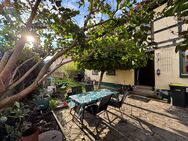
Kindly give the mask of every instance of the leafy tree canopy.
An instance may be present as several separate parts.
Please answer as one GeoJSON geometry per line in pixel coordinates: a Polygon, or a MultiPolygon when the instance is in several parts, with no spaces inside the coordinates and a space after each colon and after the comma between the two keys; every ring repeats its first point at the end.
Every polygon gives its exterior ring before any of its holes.
{"type": "Polygon", "coordinates": [[[78,63],[79,67],[84,68],[84,69],[104,71],[118,69],[131,69],[139,67],[143,67],[146,63],[146,60],[142,46],[137,46],[135,42],[132,40],[127,40],[123,39],[121,40],[116,37],[112,36],[110,37],[104,37],[100,39],[91,42],[90,45],[95,48],[93,52],[92,51],[90,47],[90,49],[83,52],[84,54],[88,54],[93,53],[87,58],[85,58],[79,59],[78,63]]]}
{"type": "Polygon", "coordinates": [[[147,42],[148,32],[150,29],[149,23],[150,23],[154,13],[148,10],[148,6],[147,8],[144,4],[143,9],[133,8],[128,11],[123,11],[129,14],[122,14],[120,18],[116,18],[110,21],[106,24],[100,25],[92,29],[86,34],[88,43],[86,48],[78,48],[74,50],[74,54],[80,50],[81,54],[78,53],[77,59],[79,64],[79,67],[87,69],[92,69],[102,71],[113,69],[131,69],[139,67],[143,67],[146,63],[145,53],[144,52],[148,46],[149,42],[147,42]],[[80,58],[83,54],[87,55],[90,54],[90,58],[80,58]]]}
{"type": "MultiPolygon", "coordinates": [[[[136,0],[74,0],[70,1],[78,8],[71,8],[66,6],[66,0],[34,0],[30,1],[20,0],[16,0],[12,1],[8,0],[4,0],[0,5],[0,38],[4,40],[0,41],[2,48],[6,47],[9,52],[4,54],[0,62],[0,100],[2,95],[4,98],[0,102],[0,109],[19,100],[20,100],[26,96],[40,85],[44,79],[45,79],[58,68],[72,60],[65,60],[66,56],[71,56],[73,60],[76,59],[86,58],[91,55],[89,52],[93,52],[100,47],[102,52],[106,46],[115,52],[114,47],[109,43],[116,43],[119,49],[124,51],[125,50],[135,52],[135,54],[131,55],[135,64],[137,61],[135,56],[141,52],[144,45],[143,39],[147,37],[146,35],[148,27],[148,23],[152,17],[152,13],[149,9],[146,4],[142,4],[139,8],[135,8],[136,0]],[[15,81],[10,79],[16,70],[16,65],[18,62],[25,47],[31,46],[25,38],[29,35],[35,38],[32,49],[36,51],[40,56],[38,62],[32,67],[22,76],[15,81]],[[6,91],[14,88],[30,75],[45,58],[46,55],[52,55],[51,59],[42,67],[34,81],[28,86],[12,96],[6,96],[6,91]],[[49,73],[49,68],[56,60],[62,58],[62,61],[58,64],[49,73]],[[132,45],[135,50],[133,51],[127,46],[131,46],[132,45]],[[102,47],[98,45],[102,42],[102,47]],[[127,47],[123,48],[126,43],[127,47]],[[82,21],[82,24],[78,23],[82,21]],[[83,20],[75,20],[79,19],[83,20]]],[[[130,57],[127,56],[120,58],[128,62],[129,58],[130,57]]]]}
{"type": "Polygon", "coordinates": [[[106,24],[100,25],[91,29],[86,35],[87,42],[87,46],[84,48],[76,48],[73,52],[74,56],[78,62],[78,67],[91,70],[96,70],[101,71],[101,76],[99,82],[99,88],[101,79],[102,81],[102,76],[105,71],[110,70],[123,69],[127,70],[128,69],[132,69],[145,66],[147,61],[146,60],[145,50],[147,49],[149,42],[147,42],[148,32],[150,29],[149,25],[153,16],[153,12],[148,10],[147,7],[143,7],[143,9],[133,8],[127,11],[127,14],[122,14],[120,18],[116,17],[115,19],[111,20],[106,24]],[[90,57],[83,58],[83,54],[90,57]]]}

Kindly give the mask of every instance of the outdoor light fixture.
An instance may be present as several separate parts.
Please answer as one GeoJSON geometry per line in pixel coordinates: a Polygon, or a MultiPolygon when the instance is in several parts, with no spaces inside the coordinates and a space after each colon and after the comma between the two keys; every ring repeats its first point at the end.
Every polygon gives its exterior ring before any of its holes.
{"type": "Polygon", "coordinates": [[[159,77],[160,74],[160,69],[157,69],[156,72],[159,77]]]}

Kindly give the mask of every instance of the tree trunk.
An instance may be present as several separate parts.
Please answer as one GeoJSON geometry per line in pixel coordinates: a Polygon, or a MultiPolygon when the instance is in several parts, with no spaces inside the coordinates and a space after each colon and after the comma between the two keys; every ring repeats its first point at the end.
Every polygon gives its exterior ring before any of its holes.
{"type": "Polygon", "coordinates": [[[13,52],[13,49],[10,50],[5,52],[1,60],[0,61],[0,71],[1,73],[7,63],[9,58],[13,52]]]}
{"type": "Polygon", "coordinates": [[[71,58],[70,60],[66,60],[66,61],[61,63],[54,68],[53,70],[48,73],[45,74],[41,77],[36,80],[29,86],[25,88],[25,89],[18,93],[14,95],[7,97],[6,97],[1,100],[0,101],[0,111],[3,108],[13,104],[15,101],[19,101],[20,100],[28,95],[40,85],[45,78],[46,80],[47,76],[48,76],[61,66],[68,63],[72,61],[71,58]]]}
{"type": "Polygon", "coordinates": [[[0,109],[1,109],[10,105],[11,105],[16,101],[18,101],[25,97],[31,92],[37,88],[39,84],[36,83],[38,82],[34,82],[34,83],[23,90],[17,94],[13,95],[14,96],[7,97],[0,101],[0,109]]]}
{"type": "Polygon", "coordinates": [[[101,87],[101,84],[103,77],[105,71],[101,71],[100,78],[98,84],[98,89],[102,88],[101,87]]]}
{"type": "MultiPolygon", "coordinates": [[[[22,35],[20,39],[17,41],[15,46],[13,52],[10,57],[7,61],[5,65],[1,71],[0,76],[0,93],[3,93],[8,85],[9,84],[9,80],[12,78],[12,74],[14,71],[16,64],[18,61],[20,57],[22,51],[24,47],[26,41],[24,36],[22,35]]],[[[36,1],[32,9],[29,19],[27,21],[26,26],[24,31],[26,31],[24,32],[30,31],[32,24],[32,22],[34,18],[37,13],[38,7],[41,1],[42,0],[36,0],[36,1]]],[[[1,64],[3,67],[4,62],[3,64],[1,64]]]]}

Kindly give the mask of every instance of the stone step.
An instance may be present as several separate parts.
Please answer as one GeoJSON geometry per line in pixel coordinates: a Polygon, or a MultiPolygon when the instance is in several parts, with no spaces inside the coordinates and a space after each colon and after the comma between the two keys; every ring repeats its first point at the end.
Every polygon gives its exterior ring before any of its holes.
{"type": "Polygon", "coordinates": [[[158,96],[156,96],[154,91],[150,90],[138,89],[132,89],[134,90],[129,93],[133,94],[143,96],[156,98],[158,96]]]}
{"type": "Polygon", "coordinates": [[[153,92],[153,87],[149,86],[141,85],[136,85],[132,88],[135,89],[139,89],[148,90],[152,90],[153,92]]]}

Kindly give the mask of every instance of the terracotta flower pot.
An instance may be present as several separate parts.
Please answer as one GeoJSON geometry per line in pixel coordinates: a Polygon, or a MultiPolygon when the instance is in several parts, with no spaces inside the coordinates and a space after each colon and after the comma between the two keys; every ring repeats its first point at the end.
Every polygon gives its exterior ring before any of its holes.
{"type": "Polygon", "coordinates": [[[39,129],[35,127],[32,127],[23,132],[21,139],[21,141],[38,141],[39,135],[39,129]]]}

